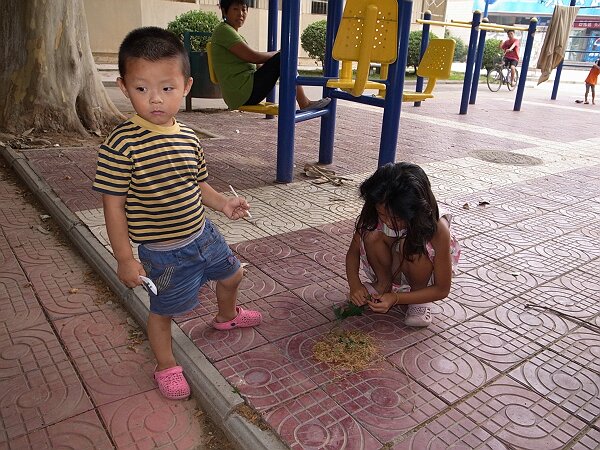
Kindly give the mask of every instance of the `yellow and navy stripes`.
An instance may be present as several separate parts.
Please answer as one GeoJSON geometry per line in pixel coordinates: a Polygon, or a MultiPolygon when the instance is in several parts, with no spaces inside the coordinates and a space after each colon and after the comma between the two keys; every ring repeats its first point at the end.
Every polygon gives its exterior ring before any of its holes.
{"type": "Polygon", "coordinates": [[[201,192],[198,183],[206,180],[208,176],[203,150],[195,133],[189,127],[176,123],[169,127],[157,126],[136,115],[129,120],[116,127],[100,147],[93,189],[104,194],[126,196],[125,210],[131,241],[141,243],[158,242],[184,238],[201,229],[204,223],[204,209],[201,192]]]}

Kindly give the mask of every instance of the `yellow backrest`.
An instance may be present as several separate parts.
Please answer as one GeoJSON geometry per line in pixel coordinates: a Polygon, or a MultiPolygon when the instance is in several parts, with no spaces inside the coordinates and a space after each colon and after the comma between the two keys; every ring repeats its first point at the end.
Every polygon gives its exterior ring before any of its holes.
{"type": "Polygon", "coordinates": [[[455,42],[453,39],[431,39],[429,44],[418,66],[417,75],[421,77],[439,79],[446,79],[450,78],[452,61],[454,56],[455,42]]]}
{"type": "Polygon", "coordinates": [[[209,74],[211,82],[215,84],[219,84],[216,75],[214,71],[214,67],[212,61],[212,44],[209,40],[206,45],[207,58],[208,64],[209,74]]]}

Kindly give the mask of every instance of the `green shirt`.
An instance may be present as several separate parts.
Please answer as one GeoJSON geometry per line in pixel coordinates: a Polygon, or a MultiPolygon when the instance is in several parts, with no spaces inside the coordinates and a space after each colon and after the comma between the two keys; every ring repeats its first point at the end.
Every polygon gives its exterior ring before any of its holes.
{"type": "Polygon", "coordinates": [[[224,100],[230,109],[237,109],[249,99],[252,92],[254,80],[254,73],[256,70],[256,65],[245,61],[239,58],[229,51],[232,46],[240,42],[246,43],[245,39],[232,27],[223,21],[215,29],[211,37],[212,47],[212,64],[223,95],[224,100]]]}

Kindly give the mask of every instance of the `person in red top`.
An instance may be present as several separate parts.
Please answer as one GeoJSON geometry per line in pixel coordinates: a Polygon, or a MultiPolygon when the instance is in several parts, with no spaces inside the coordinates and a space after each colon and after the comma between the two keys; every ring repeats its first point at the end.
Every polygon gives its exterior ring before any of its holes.
{"type": "Polygon", "coordinates": [[[514,84],[516,81],[516,66],[518,65],[519,57],[519,40],[514,37],[514,30],[508,30],[507,33],[508,39],[501,44],[501,48],[504,53],[504,62],[505,66],[510,67],[511,71],[511,84],[514,84]]]}
{"type": "Polygon", "coordinates": [[[590,89],[592,94],[592,104],[596,105],[595,104],[595,86],[597,83],[598,76],[600,73],[600,58],[593,65],[588,75],[585,80],[586,86],[585,96],[584,101],[585,104],[589,104],[588,100],[588,96],[590,89]]]}

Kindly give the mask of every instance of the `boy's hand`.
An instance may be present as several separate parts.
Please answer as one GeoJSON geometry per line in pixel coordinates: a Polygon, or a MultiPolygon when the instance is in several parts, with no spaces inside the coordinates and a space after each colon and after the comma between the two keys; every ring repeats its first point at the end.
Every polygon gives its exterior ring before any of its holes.
{"type": "Polygon", "coordinates": [[[141,263],[133,258],[125,261],[120,261],[118,264],[117,274],[120,281],[124,283],[127,287],[133,288],[143,283],[139,277],[139,275],[146,276],[146,274],[141,263]]]}
{"type": "Polygon", "coordinates": [[[351,302],[357,306],[361,306],[366,305],[370,295],[366,287],[362,284],[361,284],[355,288],[351,287],[349,296],[351,302]]]}
{"type": "Polygon", "coordinates": [[[250,207],[244,198],[240,197],[229,197],[223,207],[222,211],[229,219],[236,220],[248,216],[248,211],[250,207]]]}
{"type": "Polygon", "coordinates": [[[377,313],[386,313],[392,307],[396,304],[398,294],[390,292],[382,295],[377,294],[372,296],[371,300],[367,302],[368,305],[371,310],[377,313]]]}

